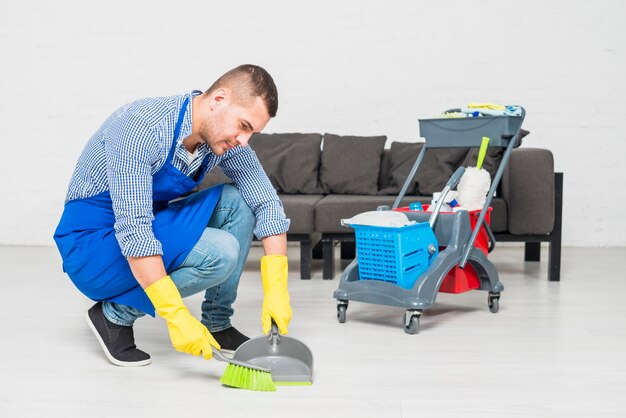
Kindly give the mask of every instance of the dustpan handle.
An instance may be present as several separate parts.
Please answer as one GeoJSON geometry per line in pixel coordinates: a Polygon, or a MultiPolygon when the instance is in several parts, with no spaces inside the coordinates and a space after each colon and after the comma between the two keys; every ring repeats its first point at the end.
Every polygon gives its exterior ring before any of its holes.
{"type": "Polygon", "coordinates": [[[272,317],[271,324],[271,329],[268,335],[268,340],[271,346],[273,351],[276,351],[278,343],[280,340],[280,333],[278,327],[275,322],[273,318],[272,317]]]}

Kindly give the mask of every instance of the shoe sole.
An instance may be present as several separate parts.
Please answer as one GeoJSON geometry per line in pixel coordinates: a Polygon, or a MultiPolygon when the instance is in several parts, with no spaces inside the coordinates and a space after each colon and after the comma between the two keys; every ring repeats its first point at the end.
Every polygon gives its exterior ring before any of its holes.
{"type": "Polygon", "coordinates": [[[106,356],[110,362],[117,366],[124,367],[138,367],[147,365],[151,363],[151,358],[145,360],[133,362],[129,362],[121,361],[116,359],[111,355],[109,351],[94,325],[87,312],[86,319],[88,324],[91,330],[96,337],[102,348],[106,356]]]}

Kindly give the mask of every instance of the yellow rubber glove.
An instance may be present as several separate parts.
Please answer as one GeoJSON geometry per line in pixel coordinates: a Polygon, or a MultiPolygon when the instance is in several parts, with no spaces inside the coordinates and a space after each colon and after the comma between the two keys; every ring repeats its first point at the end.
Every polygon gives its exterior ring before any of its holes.
{"type": "Polygon", "coordinates": [[[268,255],[261,258],[261,272],[264,294],[264,298],[262,308],[262,327],[265,334],[270,333],[272,317],[279,329],[280,333],[287,334],[288,330],[288,325],[292,316],[292,310],[290,304],[290,297],[288,291],[288,261],[286,256],[280,255],[268,255]]]}
{"type": "Polygon", "coordinates": [[[187,353],[196,356],[202,354],[204,358],[208,360],[212,358],[212,346],[220,350],[220,346],[203,324],[191,315],[189,311],[183,302],[179,292],[175,285],[169,276],[165,276],[144,289],[147,295],[153,303],[158,314],[166,320],[171,341],[173,346],[177,351],[187,353]]]}

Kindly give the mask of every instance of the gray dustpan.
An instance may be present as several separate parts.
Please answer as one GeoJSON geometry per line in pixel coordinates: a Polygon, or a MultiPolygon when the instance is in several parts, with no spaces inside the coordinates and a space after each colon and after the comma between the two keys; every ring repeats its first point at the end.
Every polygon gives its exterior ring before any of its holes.
{"type": "Polygon", "coordinates": [[[312,385],[313,357],[311,350],[303,343],[298,340],[280,334],[276,325],[272,322],[272,328],[268,335],[249,340],[243,344],[235,351],[233,359],[271,370],[272,378],[276,385],[312,385]]]}

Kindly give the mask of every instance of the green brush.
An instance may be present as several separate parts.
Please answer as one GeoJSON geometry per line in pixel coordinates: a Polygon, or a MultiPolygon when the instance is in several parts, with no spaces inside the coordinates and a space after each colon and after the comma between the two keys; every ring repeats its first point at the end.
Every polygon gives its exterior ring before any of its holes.
{"type": "Polygon", "coordinates": [[[221,378],[221,383],[227,386],[258,391],[276,391],[275,385],[272,379],[271,371],[268,369],[239,361],[230,359],[226,357],[218,350],[213,347],[213,356],[216,360],[228,363],[224,373],[221,378]]]}
{"type": "Polygon", "coordinates": [[[482,167],[487,150],[490,139],[489,137],[482,137],[482,140],[477,160],[476,168],[480,170],[482,167]]]}

